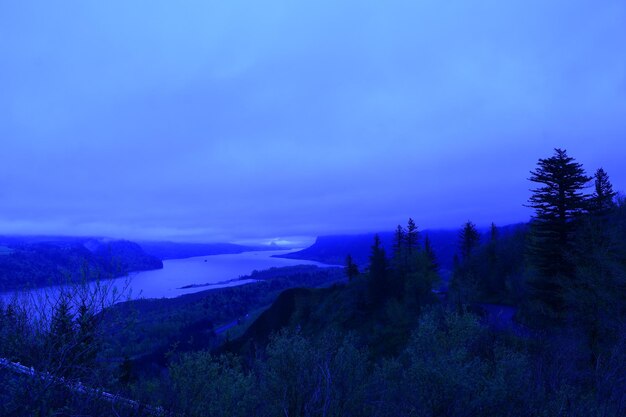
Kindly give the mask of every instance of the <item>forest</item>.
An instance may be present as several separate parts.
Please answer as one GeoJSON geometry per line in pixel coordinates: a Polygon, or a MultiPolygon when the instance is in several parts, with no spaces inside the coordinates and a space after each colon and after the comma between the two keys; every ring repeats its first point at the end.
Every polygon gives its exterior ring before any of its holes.
{"type": "Polygon", "coordinates": [[[391,251],[375,236],[365,267],[346,250],[344,269],[293,268],[257,272],[258,283],[189,295],[171,302],[158,300],[102,305],[107,289],[105,282],[88,292],[70,291],[54,304],[50,313],[34,321],[32,313],[15,301],[0,305],[0,357],[34,370],[31,374],[18,373],[5,363],[0,365],[0,414],[10,416],[93,415],[139,416],[146,415],[181,416],[563,416],[626,416],[626,199],[614,190],[608,173],[599,167],[591,174],[563,149],[555,149],[553,155],[540,159],[530,174],[531,191],[526,205],[535,211],[529,223],[506,229],[493,224],[485,235],[469,219],[458,231],[458,242],[450,275],[442,274],[440,255],[413,219],[395,229],[391,251]],[[219,326],[251,314],[236,332],[217,332],[219,326]]]}
{"type": "Polygon", "coordinates": [[[95,238],[32,238],[0,236],[0,291],[4,291],[39,287],[58,284],[70,284],[87,280],[103,279],[124,276],[133,271],[159,269],[163,267],[162,261],[143,250],[137,243],[124,240],[107,240],[95,238]]]}

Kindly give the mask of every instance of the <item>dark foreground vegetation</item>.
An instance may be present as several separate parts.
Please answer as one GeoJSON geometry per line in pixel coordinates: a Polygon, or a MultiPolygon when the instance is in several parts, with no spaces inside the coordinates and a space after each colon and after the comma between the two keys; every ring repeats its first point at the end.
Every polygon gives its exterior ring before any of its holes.
{"type": "Polygon", "coordinates": [[[391,250],[385,250],[378,237],[372,243],[366,269],[347,257],[344,280],[333,285],[307,289],[334,279],[316,277],[320,271],[300,271],[310,282],[285,291],[237,337],[215,335],[217,327],[268,301],[265,296],[294,285],[291,279],[272,289],[282,274],[266,279],[264,291],[247,293],[253,286],[209,292],[173,302],[156,301],[134,306],[142,330],[129,324],[130,303],[94,315],[88,302],[71,311],[61,302],[46,326],[33,327],[15,305],[3,307],[0,316],[0,355],[75,381],[79,380],[135,399],[137,406],[107,401],[94,394],[80,394],[46,379],[20,376],[0,367],[0,413],[7,415],[142,415],[153,414],[199,416],[626,416],[626,201],[616,195],[604,170],[597,170],[592,178],[564,151],[557,149],[552,157],[540,160],[530,179],[535,185],[528,203],[536,211],[531,223],[505,232],[494,225],[487,236],[480,234],[469,220],[461,229],[448,290],[440,291],[440,264],[429,237],[420,233],[412,220],[395,230],[391,250]],[[200,334],[194,327],[211,330],[203,343],[195,344],[200,334]],[[153,352],[163,360],[151,361],[140,358],[153,352]],[[158,333],[176,336],[158,341],[158,333]],[[116,364],[111,359],[120,354],[126,356],[116,364]],[[122,340],[118,347],[110,340],[122,340]]]}

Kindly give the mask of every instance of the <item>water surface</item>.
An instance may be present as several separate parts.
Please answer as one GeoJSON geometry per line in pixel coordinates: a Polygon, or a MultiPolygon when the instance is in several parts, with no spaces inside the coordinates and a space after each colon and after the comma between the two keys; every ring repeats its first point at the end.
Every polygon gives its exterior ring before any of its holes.
{"type": "Polygon", "coordinates": [[[281,251],[254,251],[235,254],[211,255],[163,261],[163,269],[130,273],[129,276],[89,283],[87,288],[78,289],[64,285],[57,285],[20,292],[12,292],[0,293],[0,299],[7,301],[16,296],[22,300],[37,304],[37,310],[43,305],[54,304],[62,291],[78,294],[78,298],[83,294],[88,294],[90,288],[94,293],[105,294],[109,300],[114,298],[118,301],[142,298],[171,298],[190,293],[212,289],[245,284],[255,281],[250,279],[242,280],[237,279],[251,273],[255,270],[263,270],[275,267],[282,267],[300,265],[315,265],[326,268],[328,265],[312,261],[271,257],[292,252],[295,250],[281,251]],[[115,296],[113,289],[118,289],[115,296]],[[121,298],[118,293],[124,294],[121,298]]]}

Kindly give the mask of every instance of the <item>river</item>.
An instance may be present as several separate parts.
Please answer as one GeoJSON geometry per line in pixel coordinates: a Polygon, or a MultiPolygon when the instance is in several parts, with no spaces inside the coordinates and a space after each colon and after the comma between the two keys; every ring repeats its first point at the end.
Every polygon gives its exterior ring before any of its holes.
{"type": "MultiPolygon", "coordinates": [[[[295,249],[286,251],[254,251],[235,254],[228,254],[193,257],[182,259],[163,260],[163,269],[137,272],[133,272],[129,276],[103,281],[100,285],[104,287],[109,291],[113,288],[123,291],[125,295],[122,299],[155,298],[171,298],[190,293],[212,289],[249,283],[254,280],[237,280],[243,276],[248,275],[255,270],[263,270],[275,267],[282,267],[300,265],[316,265],[322,267],[331,266],[317,262],[273,257],[295,251],[295,249]]],[[[47,299],[47,303],[57,298],[59,293],[68,288],[65,286],[51,286],[18,293],[12,292],[0,293],[0,299],[7,301],[17,295],[22,299],[38,300],[47,299]]],[[[97,284],[92,282],[88,285],[93,289],[97,284]]]]}

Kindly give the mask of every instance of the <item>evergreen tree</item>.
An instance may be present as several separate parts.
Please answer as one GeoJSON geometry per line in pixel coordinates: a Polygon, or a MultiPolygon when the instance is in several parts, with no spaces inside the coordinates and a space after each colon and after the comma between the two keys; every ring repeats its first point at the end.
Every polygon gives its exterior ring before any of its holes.
{"type": "Polygon", "coordinates": [[[371,249],[369,272],[369,282],[370,298],[373,303],[377,304],[384,300],[389,292],[388,265],[385,251],[381,244],[379,236],[375,234],[374,243],[371,249]]]}
{"type": "Polygon", "coordinates": [[[474,262],[472,256],[479,244],[480,237],[475,225],[471,221],[467,221],[464,225],[459,234],[459,242],[461,258],[455,255],[453,274],[450,286],[450,295],[459,308],[463,304],[475,301],[477,293],[477,280],[474,262]]]}
{"type": "Polygon", "coordinates": [[[626,321],[626,310],[624,302],[626,298],[626,252],[624,244],[626,212],[612,214],[610,222],[594,216],[586,216],[577,230],[573,244],[572,257],[576,271],[563,290],[563,296],[568,318],[584,331],[594,367],[602,353],[602,346],[609,346],[618,337],[620,330],[624,332],[623,326],[626,321]]]}
{"type": "Polygon", "coordinates": [[[594,175],[594,183],[595,189],[591,199],[591,210],[596,213],[600,214],[604,214],[611,210],[615,205],[614,199],[617,193],[613,191],[613,188],[608,175],[602,168],[599,168],[594,175]]]}
{"type": "Polygon", "coordinates": [[[470,256],[473,251],[478,245],[480,240],[480,236],[477,230],[475,224],[468,220],[465,224],[459,235],[460,242],[461,255],[464,261],[470,256]]]}
{"type": "Polygon", "coordinates": [[[72,359],[73,365],[79,367],[81,373],[93,368],[98,350],[98,342],[96,336],[96,329],[97,323],[94,313],[84,302],[78,308],[76,320],[76,349],[72,359]]]}
{"type": "Polygon", "coordinates": [[[48,347],[47,352],[50,356],[50,363],[48,364],[52,370],[54,370],[56,375],[64,377],[73,377],[74,373],[72,369],[73,365],[73,359],[76,348],[76,330],[74,320],[74,315],[71,310],[70,304],[66,297],[62,296],[55,308],[52,316],[48,336],[48,347]]]}
{"type": "Polygon", "coordinates": [[[405,241],[406,243],[407,255],[411,255],[414,250],[416,250],[418,242],[419,237],[417,227],[413,219],[409,217],[406,233],[405,241]]]}
{"type": "Polygon", "coordinates": [[[491,223],[490,234],[490,240],[491,242],[495,242],[497,240],[498,236],[498,230],[494,222],[491,223]]]}
{"type": "Polygon", "coordinates": [[[534,271],[534,276],[531,276],[529,282],[533,304],[532,309],[546,318],[557,319],[563,307],[562,298],[563,282],[573,275],[573,265],[568,259],[573,232],[576,226],[575,222],[588,208],[588,196],[583,192],[591,178],[586,175],[582,165],[578,163],[562,149],[555,149],[555,153],[552,157],[539,160],[536,170],[531,172],[530,181],[542,185],[538,188],[533,189],[528,206],[536,210],[532,223],[532,232],[528,250],[530,263],[534,271]]]}
{"type": "Polygon", "coordinates": [[[348,277],[349,281],[350,281],[354,278],[359,274],[358,266],[354,263],[351,255],[347,255],[346,259],[346,263],[345,272],[348,277]]]}
{"type": "Polygon", "coordinates": [[[406,270],[407,263],[406,250],[406,234],[404,228],[400,225],[398,225],[394,235],[393,252],[393,265],[397,272],[402,273],[406,270]]]}
{"type": "Polygon", "coordinates": [[[409,262],[407,242],[407,234],[402,226],[398,225],[394,235],[393,251],[392,266],[393,270],[389,274],[389,284],[387,290],[387,294],[401,299],[409,267],[409,262]]]}
{"type": "Polygon", "coordinates": [[[429,261],[429,269],[433,272],[438,272],[440,267],[435,253],[432,244],[428,235],[425,236],[424,243],[424,251],[429,261]]]}
{"type": "Polygon", "coordinates": [[[59,350],[66,348],[74,338],[75,329],[74,322],[74,317],[68,300],[63,296],[59,301],[54,311],[51,322],[49,334],[52,344],[59,350]]]}

